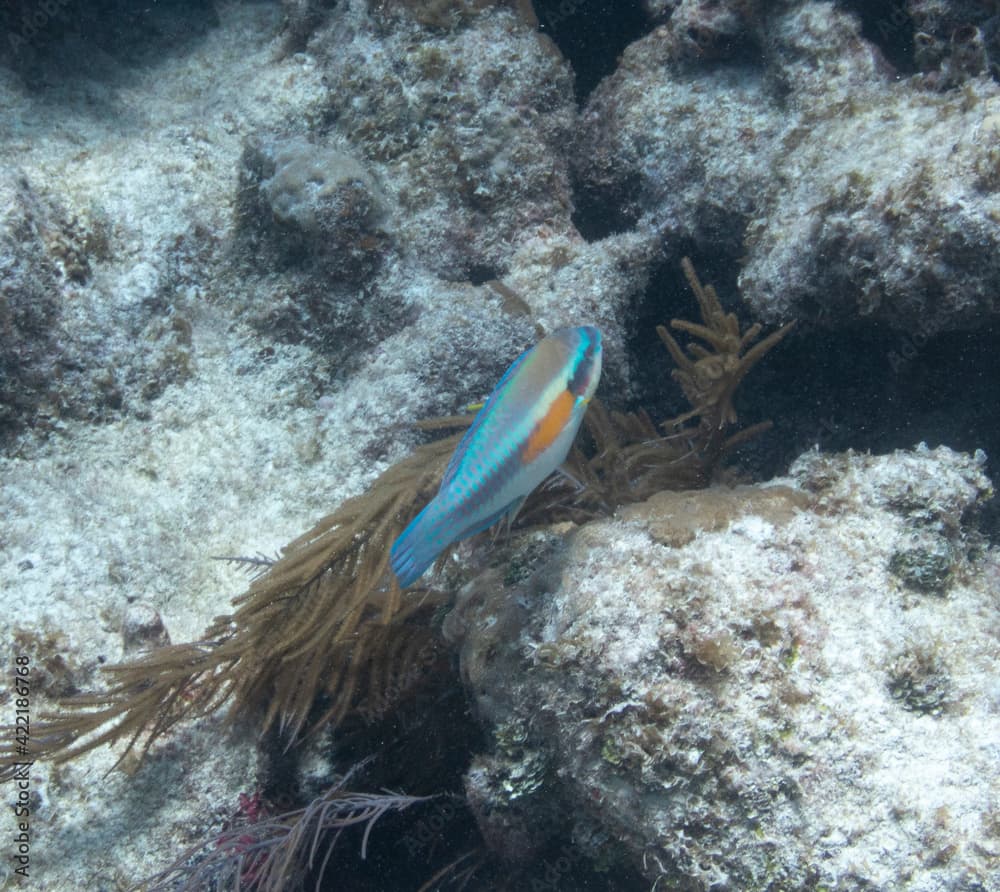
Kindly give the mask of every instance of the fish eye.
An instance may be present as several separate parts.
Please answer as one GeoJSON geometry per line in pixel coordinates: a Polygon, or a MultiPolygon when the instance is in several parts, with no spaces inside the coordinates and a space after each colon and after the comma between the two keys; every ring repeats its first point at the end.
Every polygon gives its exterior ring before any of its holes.
{"type": "Polygon", "coordinates": [[[590,380],[590,375],[579,370],[575,375],[568,379],[565,388],[578,398],[582,397],[587,391],[590,380]]]}

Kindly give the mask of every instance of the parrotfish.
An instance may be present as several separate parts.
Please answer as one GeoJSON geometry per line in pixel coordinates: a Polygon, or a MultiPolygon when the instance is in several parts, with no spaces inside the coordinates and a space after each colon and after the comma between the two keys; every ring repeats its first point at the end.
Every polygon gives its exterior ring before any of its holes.
{"type": "Polygon", "coordinates": [[[601,376],[602,358],[601,332],[592,325],[559,329],[525,352],[509,367],[459,443],[447,467],[438,493],[412,521],[392,545],[390,563],[402,589],[414,583],[448,545],[465,539],[489,527],[506,516],[511,522],[527,496],[564,462],[601,376]]]}

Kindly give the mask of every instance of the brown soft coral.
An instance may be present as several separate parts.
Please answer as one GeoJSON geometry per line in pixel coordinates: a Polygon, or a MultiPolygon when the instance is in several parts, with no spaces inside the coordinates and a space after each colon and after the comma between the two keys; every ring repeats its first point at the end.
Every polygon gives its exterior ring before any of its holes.
{"type": "Polygon", "coordinates": [[[735,313],[725,313],[712,285],[703,286],[697,276],[690,261],[684,257],[682,267],[700,306],[703,324],[677,319],[671,320],[671,326],[703,340],[713,349],[692,342],[687,348],[690,358],[682,349],[664,326],[658,326],[657,331],[678,367],[672,374],[693,407],[691,411],[673,420],[675,425],[700,415],[702,426],[717,428],[736,423],[737,418],[732,399],[736,389],[745,376],[762,357],[788,333],[795,323],[788,323],[748,350],[761,333],[761,324],[754,324],[741,334],[735,313]]]}

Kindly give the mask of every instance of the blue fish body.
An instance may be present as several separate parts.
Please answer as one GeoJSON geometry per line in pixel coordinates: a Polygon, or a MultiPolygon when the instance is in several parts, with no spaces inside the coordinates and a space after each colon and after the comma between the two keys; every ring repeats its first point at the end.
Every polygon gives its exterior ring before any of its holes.
{"type": "Polygon", "coordinates": [[[414,583],[447,547],[487,528],[506,515],[512,517],[529,494],[564,462],[600,378],[602,361],[601,331],[591,325],[557,330],[524,353],[510,366],[454,451],[437,496],[416,516],[391,547],[390,563],[402,589],[414,583]]]}

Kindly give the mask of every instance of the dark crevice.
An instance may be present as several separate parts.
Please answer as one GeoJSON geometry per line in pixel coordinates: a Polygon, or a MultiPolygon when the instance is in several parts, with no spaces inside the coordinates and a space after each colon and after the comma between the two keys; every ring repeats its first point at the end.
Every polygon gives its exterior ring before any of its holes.
{"type": "MultiPolygon", "coordinates": [[[[642,297],[629,314],[631,322],[627,345],[628,356],[633,357],[633,398],[627,408],[647,411],[656,423],[688,411],[690,407],[680,389],[672,380],[671,373],[675,367],[656,331],[657,324],[669,327],[671,319],[678,318],[696,321],[700,320],[697,302],[681,270],[680,258],[686,255],[690,258],[702,282],[714,285],[726,310],[739,310],[734,300],[736,268],[735,264],[720,257],[701,254],[695,250],[693,241],[671,246],[671,257],[654,270],[642,297]]],[[[680,343],[686,343],[686,336],[680,336],[680,343]]]]}
{"type": "Polygon", "coordinates": [[[474,706],[466,700],[455,666],[441,664],[417,696],[411,692],[374,722],[352,717],[338,729],[329,757],[338,764],[359,763],[374,753],[378,756],[355,774],[354,790],[404,790],[407,794],[432,796],[428,801],[380,818],[368,839],[365,859],[358,857],[364,834],[364,825],[349,829],[334,847],[320,886],[319,858],[300,888],[322,892],[367,892],[374,890],[413,892],[448,865],[458,860],[457,868],[431,887],[436,890],[489,890],[493,892],[518,892],[533,888],[587,889],[591,892],[620,892],[644,888],[642,878],[626,865],[620,865],[611,875],[600,873],[574,840],[558,833],[546,848],[515,858],[507,851],[492,851],[466,801],[463,780],[474,754],[490,751],[490,738],[483,734],[474,706]],[[475,871],[465,878],[462,871],[474,867],[475,871]]]}
{"type": "Polygon", "coordinates": [[[991,329],[943,334],[918,345],[910,335],[868,323],[836,332],[804,327],[768,357],[745,387],[743,405],[757,414],[764,411],[775,420],[774,444],[757,458],[762,474],[776,474],[799,453],[817,444],[826,452],[852,448],[880,453],[911,448],[919,442],[973,453],[978,447],[995,456],[1000,448],[1000,425],[996,416],[982,409],[993,404],[996,380],[1000,377],[999,331],[991,329]]]}
{"type": "Polygon", "coordinates": [[[639,0],[535,0],[534,8],[538,17],[540,31],[551,38],[569,62],[575,73],[575,88],[577,100],[582,104],[601,80],[615,70],[619,56],[628,45],[649,31],[651,26],[639,0]]]}
{"type": "Polygon", "coordinates": [[[581,236],[588,242],[595,242],[614,234],[628,231],[635,228],[641,213],[639,208],[640,182],[638,174],[627,178],[619,187],[619,193],[612,199],[601,189],[582,182],[574,177],[574,208],[571,219],[581,236]]]}
{"type": "MultiPolygon", "coordinates": [[[[967,452],[983,449],[989,457],[1000,455],[1000,418],[989,409],[995,405],[995,382],[1000,379],[1000,329],[993,327],[974,332],[953,332],[926,339],[913,337],[871,321],[834,331],[802,323],[761,361],[743,383],[735,402],[741,426],[771,419],[775,427],[740,449],[734,464],[758,480],[782,474],[796,457],[817,444],[822,451],[869,450],[877,454],[912,448],[920,442],[967,452]]],[[[656,324],[669,324],[670,318],[695,318],[698,309],[675,258],[655,272],[644,295],[633,310],[634,324],[627,347],[635,369],[635,406],[647,407],[657,422],[683,412],[686,403],[670,377],[673,365],[655,332],[656,324]]],[[[690,254],[702,282],[714,284],[725,308],[736,312],[743,326],[753,320],[736,298],[737,261],[690,254]]],[[[984,525],[1000,530],[1000,510],[986,509],[984,525]]]]}
{"type": "Polygon", "coordinates": [[[485,284],[487,282],[501,278],[501,276],[497,269],[491,266],[482,264],[474,264],[469,268],[468,275],[468,279],[473,285],[478,286],[485,284]]]}
{"type": "Polygon", "coordinates": [[[914,53],[914,24],[903,0],[849,0],[843,5],[856,14],[861,21],[863,37],[879,49],[884,57],[899,74],[908,75],[917,71],[914,53]]]}
{"type": "Polygon", "coordinates": [[[119,65],[127,68],[156,64],[171,56],[185,53],[220,22],[213,0],[161,0],[151,3],[137,3],[132,0],[65,0],[42,4],[34,0],[11,0],[0,8],[0,30],[5,38],[0,43],[0,63],[19,74],[27,82],[38,81],[42,83],[68,81],[80,76],[103,80],[119,76],[119,65]]]}
{"type": "Polygon", "coordinates": [[[442,659],[428,679],[422,679],[381,713],[349,719],[334,735],[331,756],[339,764],[357,764],[377,753],[376,758],[361,771],[353,785],[355,789],[404,791],[409,795],[432,796],[429,801],[381,818],[370,834],[365,859],[358,857],[365,829],[357,827],[334,847],[320,886],[320,871],[314,868],[301,888],[345,892],[379,889],[414,890],[455,858],[483,845],[477,826],[464,801],[462,779],[473,753],[483,750],[486,742],[464,694],[454,664],[442,659]]]}

